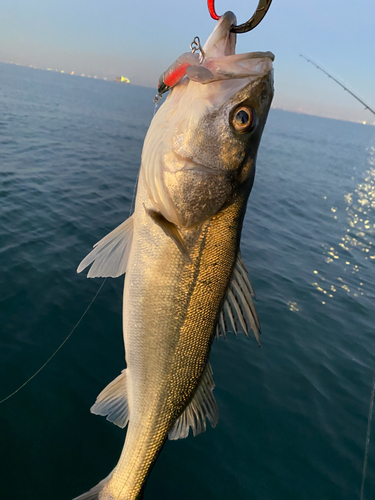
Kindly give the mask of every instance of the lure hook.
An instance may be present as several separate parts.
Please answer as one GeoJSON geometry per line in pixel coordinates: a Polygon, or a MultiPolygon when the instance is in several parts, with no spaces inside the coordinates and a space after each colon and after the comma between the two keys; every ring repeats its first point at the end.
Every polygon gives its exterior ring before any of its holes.
{"type": "MultiPolygon", "coordinates": [[[[234,33],[245,33],[255,28],[262,20],[265,16],[271,4],[272,0],[260,0],[256,10],[254,14],[247,22],[237,26],[233,26],[230,31],[234,33]]],[[[215,10],[215,0],[208,0],[208,7],[211,17],[216,20],[220,19],[215,10]]]]}

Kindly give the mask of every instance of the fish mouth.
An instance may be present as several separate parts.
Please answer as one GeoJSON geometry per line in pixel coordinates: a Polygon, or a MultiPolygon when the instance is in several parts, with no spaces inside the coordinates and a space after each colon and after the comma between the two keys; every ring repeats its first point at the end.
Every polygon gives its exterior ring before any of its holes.
{"type": "Polygon", "coordinates": [[[239,54],[239,56],[247,56],[248,59],[252,59],[267,58],[271,59],[272,63],[274,61],[275,57],[275,56],[272,52],[268,51],[264,52],[258,51],[257,52],[253,52],[249,53],[239,54]]]}
{"type": "Polygon", "coordinates": [[[214,58],[206,61],[206,67],[219,79],[248,78],[260,78],[264,76],[272,70],[273,64],[275,57],[273,53],[269,51],[265,52],[255,52],[231,55],[224,58],[214,58]]]}
{"type": "MultiPolygon", "coordinates": [[[[235,14],[230,11],[226,11],[219,19],[213,31],[205,43],[202,51],[203,61],[206,59],[235,55],[235,51],[237,36],[231,29],[238,23],[235,14]]],[[[247,58],[257,58],[270,57],[273,61],[275,57],[271,52],[251,52],[253,53],[239,54],[239,56],[243,55],[247,58]]]]}
{"type": "Polygon", "coordinates": [[[264,52],[259,51],[240,54],[235,54],[236,40],[236,34],[230,31],[232,27],[236,25],[236,17],[231,11],[227,11],[219,20],[214,30],[206,42],[203,48],[200,64],[188,67],[186,73],[189,79],[193,81],[205,84],[220,80],[262,77],[272,70],[272,64],[275,58],[274,54],[270,51],[264,52]]]}
{"type": "Polygon", "coordinates": [[[216,57],[205,58],[202,64],[188,67],[186,73],[189,80],[202,84],[206,84],[222,80],[226,80],[248,78],[253,80],[264,76],[272,70],[273,64],[275,57],[271,51],[265,52],[254,52],[248,53],[227,55],[216,57]]]}

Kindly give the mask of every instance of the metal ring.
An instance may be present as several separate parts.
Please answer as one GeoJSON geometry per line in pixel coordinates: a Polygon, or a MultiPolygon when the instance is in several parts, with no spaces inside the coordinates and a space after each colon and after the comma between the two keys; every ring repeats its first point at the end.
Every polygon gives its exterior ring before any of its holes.
{"type": "MultiPolygon", "coordinates": [[[[262,20],[265,16],[271,4],[272,0],[259,0],[259,3],[255,12],[253,16],[247,22],[237,26],[233,26],[230,30],[230,32],[237,33],[245,33],[255,28],[262,20]]],[[[217,20],[219,17],[216,13],[214,5],[214,0],[208,0],[208,7],[212,18],[217,20]]]]}

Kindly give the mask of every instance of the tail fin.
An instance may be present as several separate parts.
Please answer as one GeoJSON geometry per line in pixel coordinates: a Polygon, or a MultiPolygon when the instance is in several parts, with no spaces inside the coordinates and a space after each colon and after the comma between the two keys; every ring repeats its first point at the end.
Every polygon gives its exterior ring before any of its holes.
{"type": "MultiPolygon", "coordinates": [[[[106,492],[103,497],[100,495],[104,488],[106,483],[109,481],[114,471],[110,475],[93,488],[78,497],[76,497],[72,500],[115,500],[110,493],[106,492]]],[[[144,496],[144,484],[142,489],[137,497],[137,500],[143,500],[144,496]]]]}
{"type": "MultiPolygon", "coordinates": [[[[105,485],[110,479],[113,473],[113,470],[109,476],[108,476],[94,487],[87,492],[79,496],[74,498],[73,500],[99,500],[100,498],[99,496],[103,489],[105,485]]],[[[107,493],[105,500],[114,500],[112,496],[107,493]]]]}

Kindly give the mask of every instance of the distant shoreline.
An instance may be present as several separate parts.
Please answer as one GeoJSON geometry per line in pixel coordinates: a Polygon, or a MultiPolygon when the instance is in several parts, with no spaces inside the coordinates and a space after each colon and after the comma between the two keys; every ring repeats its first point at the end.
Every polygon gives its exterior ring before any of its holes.
{"type": "MultiPolygon", "coordinates": [[[[68,71],[49,68],[39,68],[35,66],[31,65],[25,65],[13,62],[0,61],[0,63],[26,68],[43,71],[54,73],[58,73],[70,76],[75,76],[83,78],[87,78],[91,80],[96,80],[105,81],[111,83],[120,83],[115,81],[115,77],[108,77],[93,75],[95,76],[89,75],[76,73],[72,74],[72,73],[68,71]]],[[[286,111],[286,112],[327,119],[359,124],[364,125],[371,126],[375,126],[375,122],[371,122],[358,120],[350,120],[342,118],[337,117],[314,114],[307,111],[303,111],[288,109],[278,106],[271,106],[271,109],[274,110],[286,111]]],[[[152,86],[130,83],[123,86],[131,85],[137,87],[153,89],[157,92],[156,87],[152,86]]]]}

